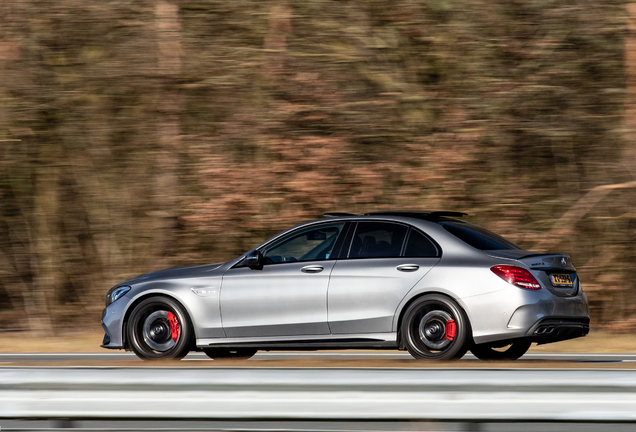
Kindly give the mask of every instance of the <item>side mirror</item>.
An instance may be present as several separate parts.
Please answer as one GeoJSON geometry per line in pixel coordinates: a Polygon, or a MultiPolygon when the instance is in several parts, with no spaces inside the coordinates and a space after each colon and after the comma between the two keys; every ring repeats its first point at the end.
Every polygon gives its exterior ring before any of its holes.
{"type": "Polygon", "coordinates": [[[246,265],[252,269],[258,269],[262,268],[264,260],[263,257],[262,252],[258,250],[254,250],[249,253],[246,257],[246,265]]]}

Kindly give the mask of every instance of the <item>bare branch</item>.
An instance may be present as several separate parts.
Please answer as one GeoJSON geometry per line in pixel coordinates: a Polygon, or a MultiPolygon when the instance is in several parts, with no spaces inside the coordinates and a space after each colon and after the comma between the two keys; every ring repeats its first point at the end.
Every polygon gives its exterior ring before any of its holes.
{"type": "Polygon", "coordinates": [[[622,189],[632,188],[636,187],[636,180],[630,182],[598,186],[592,189],[575,203],[554,225],[550,231],[544,236],[542,240],[533,246],[531,250],[543,250],[568,235],[574,233],[574,228],[579,221],[593,208],[612,191],[622,189]]]}

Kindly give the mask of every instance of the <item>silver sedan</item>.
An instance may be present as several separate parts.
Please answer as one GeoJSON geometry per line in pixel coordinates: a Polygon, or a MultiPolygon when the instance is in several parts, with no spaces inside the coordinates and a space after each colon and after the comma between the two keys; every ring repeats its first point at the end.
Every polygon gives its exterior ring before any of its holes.
{"type": "Polygon", "coordinates": [[[533,342],[542,344],[584,336],[589,332],[589,305],[570,257],[559,253],[540,254],[522,250],[496,234],[460,219],[465,214],[454,212],[379,212],[360,215],[333,213],[282,232],[232,261],[223,264],[192,266],[159,271],[122,282],[108,291],[102,322],[105,332],[103,348],[133,350],[141,359],[181,358],[192,350],[203,351],[212,358],[248,358],[259,350],[375,348],[408,350],[416,359],[447,360],[461,357],[468,351],[485,360],[509,360],[521,357],[533,342]]]}

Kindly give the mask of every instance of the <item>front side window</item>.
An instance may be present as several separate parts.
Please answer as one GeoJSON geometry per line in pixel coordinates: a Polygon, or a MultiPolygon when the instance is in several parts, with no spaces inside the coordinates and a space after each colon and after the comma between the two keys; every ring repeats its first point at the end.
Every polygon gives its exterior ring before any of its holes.
{"type": "Polygon", "coordinates": [[[399,257],[401,252],[404,241],[408,228],[403,225],[393,223],[381,222],[358,222],[353,238],[349,254],[349,258],[399,257]]]}
{"type": "Polygon", "coordinates": [[[286,262],[309,261],[330,259],[335,243],[344,226],[344,222],[333,224],[315,226],[308,228],[289,234],[263,250],[263,254],[266,264],[286,262]]]}

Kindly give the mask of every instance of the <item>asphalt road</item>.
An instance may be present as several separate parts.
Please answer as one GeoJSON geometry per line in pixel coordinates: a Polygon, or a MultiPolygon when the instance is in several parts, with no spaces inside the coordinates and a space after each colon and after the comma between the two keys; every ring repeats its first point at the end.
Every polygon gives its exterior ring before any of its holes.
{"type": "MultiPolygon", "coordinates": [[[[284,360],[320,360],[324,361],[359,360],[363,361],[372,360],[396,360],[417,362],[407,353],[392,351],[347,351],[335,352],[331,351],[297,352],[286,351],[284,352],[259,352],[250,360],[269,361],[274,362],[284,360]]],[[[0,366],[9,366],[16,364],[35,363],[90,362],[101,362],[138,361],[142,363],[133,353],[120,351],[110,352],[106,351],[102,353],[0,353],[0,366]]],[[[568,363],[636,363],[636,354],[632,353],[615,354],[593,353],[528,353],[522,357],[522,361],[568,363]]],[[[210,361],[205,354],[192,352],[182,362],[210,361]]],[[[469,353],[461,359],[461,363],[481,362],[469,353]]]]}

